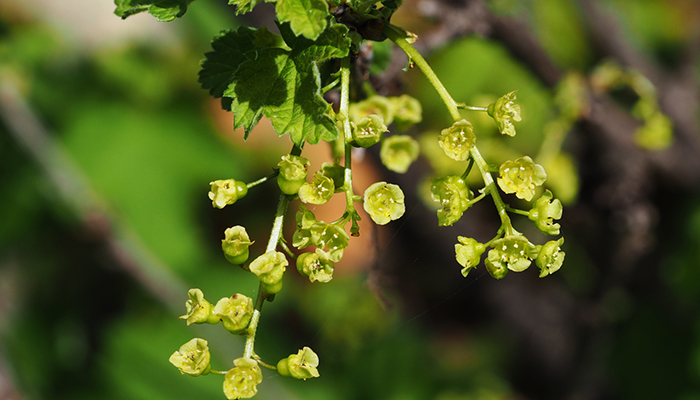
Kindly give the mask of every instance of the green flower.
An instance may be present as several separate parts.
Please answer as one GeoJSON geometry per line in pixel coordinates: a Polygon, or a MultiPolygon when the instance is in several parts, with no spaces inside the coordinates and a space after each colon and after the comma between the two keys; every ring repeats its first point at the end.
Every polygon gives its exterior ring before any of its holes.
{"type": "Polygon", "coordinates": [[[255,259],[249,266],[251,272],[256,274],[262,283],[266,293],[270,294],[274,294],[281,290],[282,284],[282,278],[288,264],[288,261],[283,253],[276,251],[270,251],[255,259]]]}
{"type": "Polygon", "coordinates": [[[320,376],[317,369],[319,363],[319,359],[316,353],[308,347],[305,347],[297,353],[290,356],[278,362],[277,367],[278,372],[283,376],[290,376],[297,379],[306,379],[320,376]]]}
{"type": "Polygon", "coordinates": [[[234,204],[239,199],[245,196],[248,190],[245,183],[231,179],[225,180],[218,180],[211,182],[210,181],[211,189],[208,195],[209,199],[211,200],[214,207],[221,209],[227,205],[234,204]]]}
{"type": "Polygon", "coordinates": [[[333,180],[325,175],[320,171],[314,173],[314,177],[311,183],[305,182],[300,188],[298,192],[299,198],[303,203],[320,205],[328,202],[335,192],[335,185],[333,180]]]}
{"type": "Polygon", "coordinates": [[[179,369],[182,374],[186,374],[192,376],[207,375],[210,371],[210,354],[207,341],[199,338],[194,338],[181,346],[180,349],[172,354],[169,359],[170,363],[179,369]]]}
{"type": "Polygon", "coordinates": [[[461,272],[464,277],[466,277],[470,271],[480,263],[482,253],[485,251],[485,246],[474,239],[461,236],[458,236],[459,243],[455,244],[456,259],[463,268],[461,272]]]}
{"type": "Polygon", "coordinates": [[[475,144],[476,138],[473,131],[473,127],[471,123],[465,120],[461,120],[456,122],[450,127],[442,130],[440,135],[438,138],[439,144],[447,156],[458,161],[464,161],[469,157],[470,151],[474,144],[475,144]]]}
{"type": "Polygon", "coordinates": [[[413,162],[418,158],[420,151],[419,143],[408,135],[394,135],[385,139],[382,143],[380,153],[380,157],[383,164],[390,170],[399,173],[405,173],[413,162]]]}
{"type": "Polygon", "coordinates": [[[530,201],[534,195],[536,187],[542,185],[547,177],[546,173],[543,167],[534,163],[530,157],[525,156],[512,161],[507,161],[500,166],[500,175],[497,180],[500,188],[507,194],[515,193],[518,198],[530,201]]]}
{"type": "Polygon", "coordinates": [[[278,163],[279,171],[277,178],[278,185],[283,193],[290,195],[296,194],[303,183],[305,183],[310,163],[306,158],[294,155],[289,154],[282,156],[281,161],[278,163]]]}
{"type": "Polygon", "coordinates": [[[364,203],[363,205],[365,210],[376,224],[384,225],[393,220],[400,218],[405,212],[404,195],[399,186],[394,184],[389,184],[385,182],[377,182],[368,187],[364,193],[364,203]]]}
{"type": "Polygon", "coordinates": [[[188,291],[188,295],[189,299],[186,303],[186,315],[180,316],[179,319],[185,319],[188,326],[193,323],[218,323],[218,318],[212,314],[213,307],[204,297],[203,293],[200,289],[194,288],[188,291]]]}
{"type": "Polygon", "coordinates": [[[376,95],[356,103],[351,103],[349,111],[351,121],[357,123],[363,118],[373,114],[381,117],[384,124],[388,126],[393,122],[394,114],[394,108],[392,102],[385,97],[376,95]]]}
{"type": "Polygon", "coordinates": [[[394,123],[399,131],[404,131],[414,124],[418,123],[422,121],[422,106],[418,100],[408,95],[401,95],[403,96],[389,98],[393,106],[394,112],[394,123]]]}
{"type": "Polygon", "coordinates": [[[488,106],[487,112],[496,122],[499,132],[511,136],[516,136],[515,128],[512,121],[521,121],[520,111],[520,105],[515,103],[516,95],[516,90],[501,97],[494,103],[488,106]]]}
{"type": "Polygon", "coordinates": [[[564,238],[560,238],[559,240],[546,242],[543,246],[542,245],[536,260],[536,263],[540,269],[539,277],[544,277],[553,273],[560,269],[564,261],[565,253],[560,248],[564,241],[564,238]]]}
{"type": "Polygon", "coordinates": [[[242,264],[247,261],[249,254],[249,246],[253,243],[250,239],[245,228],[239,225],[225,229],[225,237],[222,241],[221,245],[226,259],[231,263],[237,265],[242,264]]]}
{"type": "Polygon", "coordinates": [[[536,258],[538,254],[538,249],[524,236],[519,234],[505,237],[494,241],[492,244],[493,249],[489,251],[486,263],[491,264],[494,269],[499,271],[506,268],[515,272],[520,272],[525,270],[531,265],[532,259],[536,258]]]}
{"type": "Polygon", "coordinates": [[[457,222],[468,208],[471,194],[464,181],[458,176],[449,176],[440,178],[433,178],[431,181],[431,186],[430,190],[433,201],[440,203],[442,208],[437,211],[439,226],[450,226],[457,222]]]}
{"type": "Polygon", "coordinates": [[[552,222],[555,219],[560,219],[562,215],[563,209],[561,202],[557,199],[552,200],[554,195],[548,190],[546,190],[541,197],[536,200],[533,207],[528,214],[528,218],[533,221],[538,229],[542,232],[549,235],[558,235],[560,232],[560,224],[552,222]]]}
{"type": "Polygon", "coordinates": [[[311,244],[312,239],[310,230],[312,226],[318,222],[313,213],[306,208],[302,203],[296,215],[297,228],[293,236],[292,241],[293,246],[299,249],[303,248],[311,244]]]}
{"type": "Polygon", "coordinates": [[[318,248],[327,250],[330,260],[337,263],[342,258],[343,250],[349,245],[349,237],[342,226],[321,222],[317,222],[310,227],[311,243],[318,248]]]}
{"type": "Polygon", "coordinates": [[[233,400],[243,398],[251,398],[255,396],[257,392],[257,385],[261,383],[263,378],[261,370],[257,362],[250,358],[241,357],[234,360],[235,367],[228,371],[224,377],[223,389],[224,393],[229,400],[233,400]]]}
{"type": "Polygon", "coordinates": [[[353,124],[352,134],[353,138],[353,144],[357,147],[367,148],[377,143],[382,139],[383,133],[388,131],[387,127],[384,122],[381,116],[372,114],[362,118],[355,124],[353,124]]]}
{"type": "Polygon", "coordinates": [[[304,276],[308,277],[311,282],[319,282],[326,283],[332,280],[334,265],[327,253],[317,248],[314,253],[308,252],[301,254],[297,259],[296,263],[298,271],[304,276]]]}
{"type": "Polygon", "coordinates": [[[214,314],[223,324],[225,328],[232,333],[239,334],[243,332],[248,326],[254,310],[253,299],[241,294],[235,294],[234,296],[222,298],[217,303],[214,308],[214,314]]]}

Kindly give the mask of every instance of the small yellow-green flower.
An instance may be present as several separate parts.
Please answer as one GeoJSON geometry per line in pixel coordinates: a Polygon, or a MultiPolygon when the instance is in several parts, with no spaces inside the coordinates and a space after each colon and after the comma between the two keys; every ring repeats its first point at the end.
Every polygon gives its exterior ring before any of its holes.
{"type": "Polygon", "coordinates": [[[368,187],[364,194],[364,202],[363,206],[365,210],[376,224],[384,225],[401,217],[405,212],[404,195],[399,186],[394,184],[389,184],[385,182],[377,182],[368,187]]]}
{"type": "Polygon", "coordinates": [[[438,140],[440,146],[448,157],[458,161],[464,161],[469,157],[471,149],[475,143],[476,137],[474,134],[472,124],[466,120],[461,120],[456,122],[450,127],[442,130],[438,140]]]}
{"type": "Polygon", "coordinates": [[[263,378],[261,370],[257,362],[250,358],[241,357],[234,360],[235,367],[228,371],[224,377],[223,389],[224,393],[229,400],[233,400],[243,398],[253,398],[257,393],[257,385],[261,383],[263,378]]]}
{"type": "Polygon", "coordinates": [[[520,105],[515,103],[516,97],[516,90],[501,97],[494,103],[488,106],[487,112],[495,121],[500,133],[515,137],[516,132],[512,121],[521,121],[520,111],[520,105]]]}
{"type": "Polygon", "coordinates": [[[169,359],[170,363],[179,369],[182,374],[186,374],[192,376],[196,376],[208,374],[210,370],[210,354],[207,341],[199,338],[194,338],[181,346],[180,349],[172,354],[169,359]]]}
{"type": "Polygon", "coordinates": [[[222,249],[227,260],[233,264],[238,265],[246,262],[249,256],[249,248],[253,243],[250,239],[245,228],[242,226],[239,225],[225,229],[225,237],[222,241],[222,249]]]}
{"type": "Polygon", "coordinates": [[[481,260],[481,256],[485,250],[485,246],[474,239],[461,236],[458,236],[459,243],[455,244],[456,259],[463,268],[461,272],[464,277],[466,277],[470,271],[478,265],[481,260]]]}
{"type": "Polygon", "coordinates": [[[500,175],[497,180],[499,187],[507,194],[515,193],[518,198],[530,201],[533,197],[535,193],[536,187],[542,185],[547,177],[546,173],[543,167],[534,163],[530,157],[525,156],[512,161],[507,161],[500,166],[500,175]]]}
{"type": "Polygon", "coordinates": [[[195,323],[218,323],[218,318],[213,315],[213,306],[204,297],[203,293],[200,289],[194,288],[188,291],[188,295],[189,299],[186,303],[186,315],[180,316],[179,319],[185,319],[188,325],[195,323]]]}
{"type": "Polygon", "coordinates": [[[231,179],[225,180],[217,180],[210,183],[211,189],[208,195],[209,199],[212,200],[212,205],[217,208],[221,209],[228,205],[234,204],[239,199],[245,196],[248,190],[245,183],[231,179]]]}
{"type": "Polygon", "coordinates": [[[277,367],[279,374],[285,376],[290,376],[297,379],[306,379],[320,376],[317,369],[319,363],[319,359],[316,353],[308,347],[303,347],[297,354],[293,354],[286,358],[278,362],[277,367]]]}
{"type": "Polygon", "coordinates": [[[222,298],[217,303],[214,308],[214,314],[223,324],[225,328],[232,333],[239,334],[243,332],[248,326],[254,310],[252,299],[242,294],[235,294],[234,296],[222,298]]]}

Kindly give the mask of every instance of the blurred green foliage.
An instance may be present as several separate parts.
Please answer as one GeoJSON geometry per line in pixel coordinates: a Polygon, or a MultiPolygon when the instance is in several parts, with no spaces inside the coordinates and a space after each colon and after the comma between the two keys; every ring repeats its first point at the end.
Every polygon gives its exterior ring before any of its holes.
{"type": "MultiPolygon", "coordinates": [[[[178,45],[161,45],[149,38],[84,49],[52,25],[21,11],[0,13],[0,84],[16,86],[80,172],[116,225],[138,238],[137,243],[179,279],[203,290],[211,300],[256,287],[256,277],[231,268],[220,254],[219,243],[225,227],[245,222],[258,232],[268,230],[275,207],[264,190],[239,202],[246,205],[260,204],[260,211],[239,208],[214,215],[206,195],[209,180],[230,178],[252,180],[270,171],[255,164],[256,154],[231,145],[213,126],[208,95],[198,87],[196,74],[209,40],[218,30],[238,25],[231,9],[213,0],[194,2],[186,18],[168,28],[178,45]]],[[[0,121],[0,306],[0,363],[27,399],[222,399],[220,380],[215,377],[189,379],[167,363],[168,356],[193,335],[166,303],[121,269],[109,251],[66,205],[45,173],[9,133],[8,121],[0,121]]],[[[263,358],[277,359],[308,343],[321,355],[320,379],[312,383],[283,380],[270,370],[257,398],[278,399],[488,400],[520,398],[510,378],[514,345],[508,328],[475,313],[461,289],[479,280],[482,266],[463,284],[430,304],[385,310],[365,284],[364,274],[340,277],[327,286],[311,285],[294,277],[265,312],[258,337],[263,358]],[[457,314],[437,325],[441,310],[457,314]]],[[[658,240],[663,254],[652,274],[657,287],[640,286],[610,294],[603,315],[620,326],[610,343],[611,361],[605,372],[621,399],[700,399],[700,275],[699,271],[700,205],[696,197],[685,202],[659,229],[678,234],[658,240]]],[[[554,95],[497,43],[471,36],[445,46],[429,60],[453,97],[481,107],[517,88],[523,121],[516,126],[519,134],[505,145],[488,117],[471,117],[483,151],[492,162],[506,161],[514,152],[537,154],[547,124],[557,116],[554,95]]],[[[526,9],[546,50],[565,69],[588,70],[596,60],[575,7],[565,0],[540,0],[529,2],[491,2],[503,13],[526,9]]],[[[632,37],[663,60],[672,60],[694,26],[684,10],[692,0],[608,0],[605,5],[622,18],[632,37]]],[[[580,299],[602,289],[595,255],[586,254],[581,244],[567,238],[567,265],[559,272],[562,285],[580,299]]],[[[432,88],[414,70],[406,74],[411,94],[421,99],[426,117],[423,127],[438,130],[450,121],[432,88]]],[[[204,326],[196,333],[211,339],[216,365],[224,366],[239,351],[242,341],[204,326]]],[[[442,277],[453,281],[459,269],[452,265],[442,277]]],[[[436,165],[441,175],[448,167],[436,165]]]]}

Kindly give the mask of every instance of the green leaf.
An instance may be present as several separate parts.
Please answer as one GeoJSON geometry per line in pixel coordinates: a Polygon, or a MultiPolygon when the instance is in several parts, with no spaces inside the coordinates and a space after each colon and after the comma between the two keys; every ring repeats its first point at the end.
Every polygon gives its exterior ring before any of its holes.
{"type": "MultiPolygon", "coordinates": [[[[263,115],[270,119],[274,128],[279,135],[289,133],[292,141],[301,146],[305,140],[314,144],[322,140],[330,141],[336,138],[338,133],[329,105],[321,96],[318,63],[332,58],[347,56],[350,44],[346,37],[347,27],[336,25],[325,30],[315,42],[302,37],[287,37],[293,50],[286,46],[279,37],[266,30],[255,30],[241,27],[238,31],[227,31],[218,36],[212,44],[214,51],[207,54],[200,73],[200,83],[215,97],[223,96],[222,104],[234,113],[234,128],[245,127],[247,137],[263,115]]],[[[281,25],[281,30],[290,29],[287,25],[281,25]]]]}
{"type": "Polygon", "coordinates": [[[124,19],[130,16],[144,11],[148,11],[152,15],[162,22],[168,22],[183,16],[186,12],[189,4],[195,0],[114,0],[116,7],[115,14],[124,19]]]}
{"type": "Polygon", "coordinates": [[[277,17],[280,22],[289,22],[291,28],[295,35],[302,35],[307,38],[313,40],[317,39],[326,28],[328,23],[327,18],[329,16],[328,5],[325,0],[278,0],[276,4],[276,9],[277,17]]]}
{"type": "Polygon", "coordinates": [[[240,15],[252,11],[253,8],[263,0],[229,0],[228,5],[236,5],[236,15],[240,15]]]}

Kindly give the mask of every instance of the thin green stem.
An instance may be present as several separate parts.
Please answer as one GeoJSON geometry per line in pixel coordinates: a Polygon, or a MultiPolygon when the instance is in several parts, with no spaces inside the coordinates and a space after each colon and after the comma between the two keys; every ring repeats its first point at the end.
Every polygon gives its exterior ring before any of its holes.
{"type": "Polygon", "coordinates": [[[382,32],[403,51],[415,64],[423,73],[436,90],[446,106],[450,114],[456,122],[462,119],[458,109],[458,105],[448,92],[440,80],[420,53],[406,40],[404,31],[387,23],[382,32]]]}
{"type": "Polygon", "coordinates": [[[461,176],[461,179],[464,180],[467,178],[474,164],[474,160],[472,156],[471,158],[470,156],[468,165],[465,171],[461,176]]]}
{"type": "Polygon", "coordinates": [[[481,111],[485,112],[488,111],[488,107],[484,107],[470,106],[463,103],[458,103],[458,108],[465,109],[473,111],[481,111]]]}
{"type": "Polygon", "coordinates": [[[274,172],[267,176],[250,183],[246,183],[247,188],[249,189],[265,182],[270,179],[274,178],[275,177],[279,174],[279,170],[275,170],[274,172]]]}
{"type": "Polygon", "coordinates": [[[352,148],[351,144],[352,138],[352,134],[349,116],[349,102],[350,80],[350,58],[349,56],[342,59],[341,66],[341,93],[339,114],[342,118],[344,143],[344,184],[343,189],[346,196],[346,215],[353,215],[355,211],[353,200],[354,195],[352,183],[352,148]]]}
{"type": "Polygon", "coordinates": [[[507,212],[507,207],[501,198],[495,182],[489,170],[489,166],[481,155],[476,146],[473,146],[470,151],[472,157],[481,173],[485,186],[484,193],[490,194],[496,207],[503,226],[506,230],[505,234],[507,236],[517,233],[512,226],[510,219],[507,212]]]}
{"type": "Polygon", "coordinates": [[[222,371],[210,369],[209,373],[214,374],[220,375],[224,375],[229,371],[222,371]]]}

